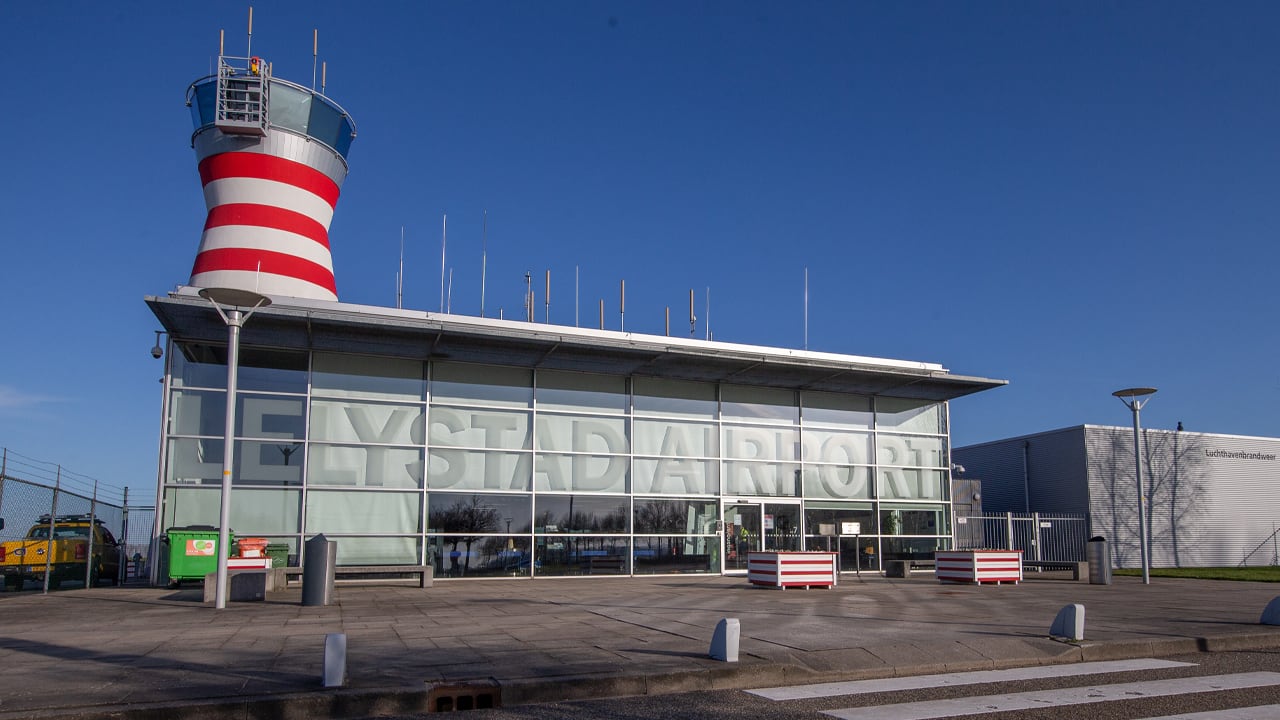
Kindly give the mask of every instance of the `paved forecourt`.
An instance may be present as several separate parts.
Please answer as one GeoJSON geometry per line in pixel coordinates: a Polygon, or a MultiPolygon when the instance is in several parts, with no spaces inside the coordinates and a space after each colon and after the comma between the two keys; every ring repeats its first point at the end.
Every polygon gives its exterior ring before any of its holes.
{"type": "Polygon", "coordinates": [[[1280,629],[1257,621],[1280,585],[1156,579],[1148,586],[1126,576],[1105,587],[1046,572],[1015,586],[942,585],[925,574],[902,579],[844,577],[833,590],[780,590],[749,586],[745,578],[681,577],[442,581],[425,590],[409,585],[340,585],[333,606],[303,608],[297,588],[270,595],[266,602],[230,604],[221,612],[201,602],[201,588],[101,588],[50,593],[0,593],[0,720],[34,715],[66,717],[350,717],[427,711],[436,695],[483,696],[504,704],[712,689],[749,688],[1149,657],[1196,652],[1280,647],[1280,629]],[[322,688],[325,635],[346,634],[348,683],[340,689],[322,688]],[[741,627],[740,662],[726,664],[707,657],[712,633],[721,618],[738,618],[741,627]],[[1048,638],[1048,630],[1060,608],[1073,602],[1086,606],[1085,642],[1065,643],[1048,638]]]}

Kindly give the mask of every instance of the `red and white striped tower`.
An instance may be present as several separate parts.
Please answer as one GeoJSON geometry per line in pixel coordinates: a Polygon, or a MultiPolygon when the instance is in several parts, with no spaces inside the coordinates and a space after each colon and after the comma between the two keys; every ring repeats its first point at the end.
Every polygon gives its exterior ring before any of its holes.
{"type": "Polygon", "coordinates": [[[219,74],[196,81],[187,91],[195,128],[192,138],[208,213],[189,284],[194,287],[242,290],[265,295],[327,300],[338,300],[328,230],[347,170],[346,154],[355,135],[354,122],[340,106],[314,90],[270,76],[270,66],[258,57],[238,58],[219,56],[219,74]]]}

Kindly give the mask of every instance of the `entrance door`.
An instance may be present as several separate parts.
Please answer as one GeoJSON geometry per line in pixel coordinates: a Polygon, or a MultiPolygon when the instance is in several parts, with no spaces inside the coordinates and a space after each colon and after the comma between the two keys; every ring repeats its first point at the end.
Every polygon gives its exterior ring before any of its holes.
{"type": "Polygon", "coordinates": [[[747,553],[754,551],[792,551],[801,549],[801,506],[799,501],[780,501],[776,499],[726,499],[723,504],[723,555],[725,559],[724,572],[728,574],[745,573],[747,569],[747,553]]]}

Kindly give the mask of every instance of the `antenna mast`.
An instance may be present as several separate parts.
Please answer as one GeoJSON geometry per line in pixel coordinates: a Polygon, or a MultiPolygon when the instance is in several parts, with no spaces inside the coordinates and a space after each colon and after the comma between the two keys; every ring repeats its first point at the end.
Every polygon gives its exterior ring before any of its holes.
{"type": "Polygon", "coordinates": [[[251,44],[252,46],[253,9],[251,5],[248,9],[248,38],[246,54],[247,56],[252,57],[251,44]]]}
{"type": "Polygon", "coordinates": [[[441,272],[440,311],[444,312],[445,302],[446,249],[447,243],[447,213],[442,216],[442,241],[441,272]]]}
{"type": "Polygon", "coordinates": [[[622,279],[620,287],[620,330],[625,332],[625,279],[622,279]]]}
{"type": "Polygon", "coordinates": [[[318,56],[318,29],[313,29],[313,74],[311,88],[314,92],[315,87],[318,56]]]}
{"type": "Polygon", "coordinates": [[[808,351],[808,311],[809,301],[808,278],[808,269],[805,265],[804,272],[804,331],[803,335],[804,339],[804,349],[808,351]]]}
{"type": "Polygon", "coordinates": [[[550,290],[551,286],[550,275],[550,270],[548,269],[545,276],[545,291],[544,295],[545,309],[545,322],[550,325],[550,290]]]}
{"type": "Polygon", "coordinates": [[[483,215],[482,226],[482,268],[481,287],[480,310],[480,316],[485,318],[485,287],[487,264],[487,210],[485,210],[483,215]]]}
{"type": "Polygon", "coordinates": [[[399,269],[397,275],[396,300],[398,309],[402,309],[403,278],[404,276],[404,226],[402,226],[400,236],[400,254],[399,269]]]}
{"type": "Polygon", "coordinates": [[[689,295],[689,312],[690,332],[690,336],[694,337],[696,333],[696,317],[694,307],[695,299],[694,290],[690,288],[689,295]]]}

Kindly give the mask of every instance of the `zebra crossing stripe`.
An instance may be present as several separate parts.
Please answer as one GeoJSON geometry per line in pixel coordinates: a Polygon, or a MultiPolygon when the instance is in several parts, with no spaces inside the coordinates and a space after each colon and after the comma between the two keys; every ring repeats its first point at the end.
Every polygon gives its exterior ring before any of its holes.
{"type": "Polygon", "coordinates": [[[805,699],[967,685],[1133,671],[1138,671],[1195,666],[1189,663],[1147,658],[1121,661],[1110,661],[1029,667],[1000,670],[964,672],[871,680],[838,682],[796,686],[765,688],[745,691],[775,701],[805,699]]]}
{"type": "Polygon", "coordinates": [[[875,706],[826,711],[822,714],[846,720],[928,720],[978,714],[1041,708],[1080,705],[1127,700],[1280,685],[1280,673],[1268,672],[1247,673],[1104,685],[1027,692],[875,706]]]}
{"type": "Polygon", "coordinates": [[[1203,712],[1165,716],[1158,718],[1150,718],[1146,720],[1273,720],[1280,716],[1280,705],[1258,706],[1208,711],[1203,712]]]}

